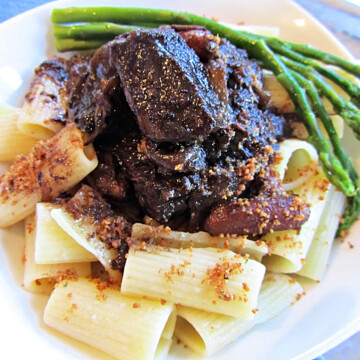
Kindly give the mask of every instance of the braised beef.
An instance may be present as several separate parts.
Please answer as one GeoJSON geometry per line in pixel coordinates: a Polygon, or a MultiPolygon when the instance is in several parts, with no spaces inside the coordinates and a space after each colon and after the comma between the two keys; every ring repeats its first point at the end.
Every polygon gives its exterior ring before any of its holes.
{"type": "Polygon", "coordinates": [[[126,179],[124,174],[118,169],[114,161],[116,161],[111,153],[103,148],[98,150],[98,157],[99,163],[97,167],[91,174],[92,182],[99,193],[101,193],[103,197],[109,198],[113,201],[122,201],[126,200],[127,196],[127,191],[129,187],[126,179]]]}
{"type": "Polygon", "coordinates": [[[146,154],[146,140],[140,132],[134,132],[126,137],[119,146],[115,149],[125,170],[124,172],[129,180],[133,185],[138,200],[145,213],[162,223],[166,223],[171,218],[182,215],[187,210],[187,198],[195,186],[189,174],[184,175],[175,169],[169,170],[165,167],[161,165],[159,166],[150,160],[146,154]]]}
{"type": "Polygon", "coordinates": [[[218,51],[218,46],[221,40],[219,37],[215,37],[208,31],[203,27],[183,25],[173,25],[172,28],[180,34],[184,39],[189,47],[193,49],[202,61],[205,62],[211,59],[214,59],[216,54],[218,51]]]}
{"type": "Polygon", "coordinates": [[[274,114],[268,106],[268,95],[262,88],[262,73],[256,62],[248,59],[246,52],[202,28],[177,26],[135,31],[120,36],[96,51],[83,75],[76,76],[69,104],[71,118],[83,132],[88,133],[99,155],[99,166],[90,176],[93,186],[114,206],[121,207],[124,200],[131,204],[135,218],[146,215],[175,229],[194,231],[204,229],[215,235],[227,232],[255,236],[276,229],[299,228],[309,215],[309,209],[298,198],[286,195],[279,187],[270,184],[279,182],[271,173],[274,149],[284,130],[282,118],[274,114]],[[289,216],[285,217],[282,206],[286,208],[294,207],[289,216]],[[265,207],[263,215],[259,213],[258,207],[265,207]]]}
{"type": "Polygon", "coordinates": [[[206,70],[195,52],[189,48],[181,36],[171,29],[148,30],[136,31],[129,33],[124,41],[123,37],[114,41],[109,45],[111,50],[111,59],[120,76],[122,85],[129,105],[136,115],[140,129],[153,141],[187,141],[201,138],[227,124],[227,110],[224,104],[220,102],[212,84],[208,78],[206,70]]]}
{"type": "Polygon", "coordinates": [[[204,229],[213,235],[228,234],[239,234],[253,236],[265,234],[271,231],[278,231],[292,229],[299,229],[308,218],[310,211],[309,206],[303,203],[299,198],[283,193],[276,193],[270,197],[266,197],[261,195],[248,199],[240,199],[234,200],[228,203],[218,205],[212,211],[210,215],[206,220],[204,225],[204,229]]]}
{"type": "Polygon", "coordinates": [[[73,89],[81,84],[87,76],[87,75],[90,70],[89,68],[90,64],[91,56],[89,55],[74,55],[69,59],[68,63],[69,69],[69,73],[66,87],[69,95],[73,89]]]}
{"type": "Polygon", "coordinates": [[[72,90],[70,94],[70,98],[68,102],[71,120],[76,123],[77,127],[84,132],[89,134],[88,142],[93,140],[105,129],[107,118],[112,113],[112,108],[111,97],[116,90],[119,89],[119,79],[116,70],[111,66],[109,66],[109,46],[106,44],[96,51],[91,59],[86,73],[78,79],[76,85],[72,90]]]}
{"type": "Polygon", "coordinates": [[[111,209],[111,205],[104,200],[100,194],[90,187],[86,185],[82,185],[80,189],[76,192],[74,196],[64,202],[63,205],[66,210],[71,213],[73,217],[77,220],[82,218],[86,218],[91,219],[92,223],[97,223],[108,217],[114,216],[115,214],[113,210],[111,209]]]}

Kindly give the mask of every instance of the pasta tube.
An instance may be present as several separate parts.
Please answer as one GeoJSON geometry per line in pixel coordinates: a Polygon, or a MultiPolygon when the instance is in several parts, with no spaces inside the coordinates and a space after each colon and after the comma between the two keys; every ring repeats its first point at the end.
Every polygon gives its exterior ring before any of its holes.
{"type": "Polygon", "coordinates": [[[288,191],[292,191],[298,195],[311,206],[310,211],[310,215],[306,223],[303,224],[299,232],[294,230],[280,231],[266,234],[262,238],[269,248],[269,253],[271,256],[264,257],[264,263],[270,271],[279,272],[291,273],[299,271],[305,262],[305,258],[313,240],[323,212],[325,207],[325,200],[331,185],[318,165],[318,156],[314,147],[310,144],[301,140],[289,139],[280,143],[280,149],[275,169],[278,171],[280,179],[282,179],[282,187],[288,191]]]}
{"type": "Polygon", "coordinates": [[[91,272],[91,268],[90,263],[77,263],[55,264],[44,264],[40,265],[35,263],[34,257],[35,247],[35,217],[32,215],[25,220],[25,251],[24,288],[32,292],[39,293],[50,294],[54,287],[55,283],[63,278],[76,278],[79,276],[90,276],[91,272]]]}
{"type": "Polygon", "coordinates": [[[37,264],[50,264],[74,262],[84,262],[97,261],[96,257],[79,244],[60,227],[58,225],[51,216],[51,211],[60,207],[49,203],[38,203],[36,206],[36,225],[35,248],[35,260],[37,264]]]}
{"type": "Polygon", "coordinates": [[[175,335],[179,338],[192,349],[204,356],[208,356],[213,354],[221,348],[237,339],[241,335],[256,325],[273,318],[300,298],[303,291],[301,286],[287,275],[280,274],[266,273],[260,292],[258,306],[254,309],[255,315],[252,319],[239,319],[229,316],[212,313],[188,307],[181,307],[177,309],[178,319],[175,330],[175,335]]]}
{"type": "Polygon", "coordinates": [[[346,199],[343,193],[338,191],[332,184],[326,198],[326,205],[318,227],[305,260],[305,264],[298,273],[300,275],[317,281],[321,280],[325,271],[332,247],[344,208],[346,199]]]}
{"type": "Polygon", "coordinates": [[[59,59],[55,59],[42,62],[39,67],[35,69],[35,75],[32,81],[30,91],[26,94],[24,104],[18,120],[18,127],[21,132],[30,136],[45,140],[50,138],[56,133],[61,130],[65,123],[67,111],[68,92],[66,88],[66,78],[65,74],[67,71],[65,62],[59,59]]]}
{"type": "Polygon", "coordinates": [[[264,255],[268,253],[268,249],[264,242],[248,240],[246,236],[240,237],[212,237],[209,233],[205,232],[190,233],[171,230],[162,226],[155,227],[139,223],[135,223],[132,227],[132,238],[139,240],[147,240],[149,238],[157,244],[165,247],[180,248],[185,248],[194,247],[198,248],[211,247],[222,249],[228,249],[236,253],[239,253],[243,255],[247,254],[254,260],[260,261],[264,255]]]}
{"type": "Polygon", "coordinates": [[[119,255],[117,249],[113,248],[108,248],[106,244],[101,241],[96,234],[96,229],[94,224],[83,221],[81,223],[73,218],[71,214],[62,209],[53,209],[51,212],[51,216],[59,226],[62,229],[81,246],[97,258],[108,272],[112,280],[116,282],[121,282],[121,273],[117,270],[112,269],[112,261],[116,259],[119,255]]]}
{"type": "Polygon", "coordinates": [[[146,360],[159,359],[167,354],[170,344],[169,333],[166,337],[162,337],[165,328],[174,328],[174,317],[170,317],[175,307],[170,303],[122,295],[118,289],[106,287],[106,284],[100,283],[80,277],[77,281],[71,281],[65,280],[57,285],[49,300],[44,313],[44,320],[46,324],[70,336],[97,348],[121,360],[146,360]]]}
{"type": "Polygon", "coordinates": [[[292,230],[279,231],[271,233],[265,234],[261,239],[266,242],[269,248],[269,256],[263,257],[263,262],[268,271],[290,273],[299,271],[303,265],[309,249],[314,238],[317,227],[318,228],[322,214],[325,208],[326,201],[325,201],[330,184],[320,168],[317,175],[313,175],[306,183],[299,187],[293,190],[312,207],[309,218],[302,226],[300,231],[292,230]]]}
{"type": "Polygon", "coordinates": [[[282,181],[282,187],[287,191],[291,190],[307,182],[309,178],[317,172],[318,168],[318,155],[316,149],[309,143],[302,140],[292,139],[288,139],[279,143],[279,148],[275,169],[279,174],[279,176],[282,181]]]}
{"type": "Polygon", "coordinates": [[[128,255],[123,276],[121,290],[122,294],[146,296],[165,300],[188,306],[237,317],[248,318],[253,317],[252,309],[256,307],[258,295],[265,271],[265,267],[260,263],[229,251],[210,248],[199,249],[195,248],[181,250],[156,246],[147,245],[136,249],[131,248],[128,255]]]}
{"type": "Polygon", "coordinates": [[[93,170],[98,165],[96,154],[92,145],[84,147],[80,130],[78,130],[75,124],[69,124],[55,136],[51,139],[45,142],[39,142],[28,156],[18,156],[12,166],[0,179],[0,212],[2,215],[0,219],[0,229],[9,226],[23,219],[27,216],[34,212],[36,202],[45,201],[57,196],[62,191],[66,191],[75,185],[93,170]]]}
{"type": "Polygon", "coordinates": [[[0,137],[0,161],[13,161],[16,155],[23,154],[28,154],[37,141],[38,140],[31,137],[20,132],[17,127],[17,122],[19,110],[14,108],[7,108],[0,112],[0,130],[1,128],[0,137]]]}

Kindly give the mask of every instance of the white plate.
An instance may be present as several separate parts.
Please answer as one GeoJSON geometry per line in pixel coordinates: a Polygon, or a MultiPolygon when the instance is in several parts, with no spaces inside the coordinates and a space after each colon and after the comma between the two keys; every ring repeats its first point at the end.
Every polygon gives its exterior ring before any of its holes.
{"type": "MultiPolygon", "coordinates": [[[[54,50],[49,17],[53,7],[64,7],[72,5],[104,5],[141,6],[179,9],[215,17],[219,20],[235,24],[241,22],[248,24],[280,27],[280,37],[297,42],[307,42],[319,48],[344,57],[350,57],[349,53],[322,27],[313,19],[293,3],[285,0],[267,1],[260,0],[242,1],[221,0],[221,7],[218,0],[197,1],[191,0],[171,1],[158,0],[134,1],[88,1],[63,1],[49,4],[23,14],[0,25],[0,102],[7,102],[13,105],[21,105],[21,98],[27,89],[34,67],[47,57],[55,54],[54,50]]],[[[282,359],[311,359],[339,343],[360,329],[360,289],[357,278],[360,273],[360,245],[357,238],[360,228],[359,222],[352,230],[345,243],[336,243],[326,275],[323,281],[315,286],[306,285],[307,294],[298,304],[265,325],[256,328],[212,358],[217,360],[236,359],[244,356],[247,360],[282,359]],[[351,250],[348,242],[356,246],[351,250]]],[[[0,246],[0,323],[1,355],[7,354],[7,359],[18,359],[26,357],[30,354],[38,360],[57,359],[111,359],[104,354],[45,327],[42,321],[42,312],[46,302],[46,298],[27,293],[22,287],[22,253],[23,249],[22,230],[19,225],[3,231],[0,246]]],[[[169,359],[197,359],[196,355],[184,350],[182,346],[173,346],[169,359]]],[[[359,146],[348,133],[345,143],[359,166],[355,155],[359,154],[359,146]]]]}

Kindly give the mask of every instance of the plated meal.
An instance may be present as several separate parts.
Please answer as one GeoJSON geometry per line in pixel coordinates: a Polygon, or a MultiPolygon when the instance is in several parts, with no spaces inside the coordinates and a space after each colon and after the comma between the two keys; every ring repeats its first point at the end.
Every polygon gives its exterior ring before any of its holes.
{"type": "Polygon", "coordinates": [[[166,357],[175,340],[202,357],[212,356],[257,325],[273,318],[302,299],[307,281],[321,282],[326,271],[334,239],[345,236],[357,218],[359,209],[358,174],[341,142],[345,128],[359,137],[359,65],[310,47],[280,40],[268,35],[232,29],[208,18],[171,10],[102,7],[55,9],[51,15],[57,50],[74,52],[44,60],[36,68],[21,108],[4,107],[0,119],[4,133],[0,135],[0,160],[15,160],[0,179],[0,227],[4,228],[25,221],[24,286],[29,291],[50,296],[44,311],[44,324],[120,359],[158,359],[166,357]]]}

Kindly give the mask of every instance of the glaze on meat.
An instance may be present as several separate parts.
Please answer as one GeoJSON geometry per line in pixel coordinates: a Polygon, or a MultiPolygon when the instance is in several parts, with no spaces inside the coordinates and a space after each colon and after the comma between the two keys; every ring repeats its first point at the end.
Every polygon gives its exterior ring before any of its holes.
{"type": "Polygon", "coordinates": [[[111,60],[119,75],[129,105],[135,114],[141,131],[150,139],[158,142],[163,141],[174,142],[195,140],[201,138],[218,129],[227,125],[225,106],[219,99],[201,61],[195,53],[173,29],[156,29],[154,30],[132,32],[109,45],[111,53],[111,60]]]}

